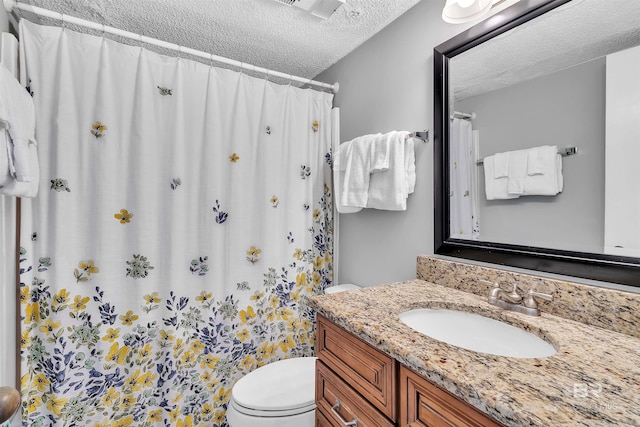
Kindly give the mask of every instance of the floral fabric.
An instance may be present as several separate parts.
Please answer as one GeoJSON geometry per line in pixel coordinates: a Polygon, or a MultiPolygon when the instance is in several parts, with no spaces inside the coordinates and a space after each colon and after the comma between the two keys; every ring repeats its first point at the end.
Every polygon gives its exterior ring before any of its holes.
{"type": "Polygon", "coordinates": [[[33,200],[23,200],[21,266],[23,425],[28,426],[224,426],[229,393],[235,381],[253,369],[281,358],[313,355],[314,316],[307,303],[309,297],[322,291],[332,280],[332,197],[329,188],[331,94],[278,85],[239,73],[181,59],[167,57],[95,37],[21,21],[23,81],[30,81],[38,118],[37,131],[45,191],[33,200]]]}

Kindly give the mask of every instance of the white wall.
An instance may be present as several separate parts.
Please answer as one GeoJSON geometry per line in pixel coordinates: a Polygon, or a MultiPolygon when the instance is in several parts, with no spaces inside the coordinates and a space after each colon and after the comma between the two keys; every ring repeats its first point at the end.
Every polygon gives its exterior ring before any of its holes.
{"type": "Polygon", "coordinates": [[[640,87],[640,46],[607,56],[606,135],[606,190],[605,213],[605,248],[607,253],[635,257],[640,257],[640,192],[637,191],[640,180],[640,170],[637,163],[640,156],[640,87]]]}
{"type": "MultiPolygon", "coordinates": [[[[424,0],[345,58],[317,77],[321,81],[340,82],[340,90],[334,102],[341,110],[341,140],[346,141],[363,134],[396,130],[416,131],[433,128],[433,48],[467,28],[468,26],[445,24],[440,17],[445,1],[424,0]]],[[[358,213],[340,215],[340,237],[339,280],[343,283],[354,283],[367,286],[416,278],[416,255],[433,253],[433,142],[423,143],[416,141],[416,170],[417,180],[414,194],[409,197],[406,212],[395,212],[366,209],[358,213]]]]}

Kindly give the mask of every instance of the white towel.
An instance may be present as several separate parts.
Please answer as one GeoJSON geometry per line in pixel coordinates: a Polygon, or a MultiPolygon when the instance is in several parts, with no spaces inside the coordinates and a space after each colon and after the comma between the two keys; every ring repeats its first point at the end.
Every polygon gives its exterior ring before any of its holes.
{"type": "Polygon", "coordinates": [[[415,189],[415,158],[413,140],[407,138],[409,132],[403,131],[393,131],[381,136],[389,151],[389,170],[371,175],[368,196],[368,201],[366,207],[384,210],[400,211],[406,210],[406,200],[409,194],[415,189]]]}
{"type": "Polygon", "coordinates": [[[493,160],[494,168],[494,178],[499,178],[508,177],[509,173],[509,152],[505,152],[503,153],[496,153],[493,160]]]}
{"type": "Polygon", "coordinates": [[[527,164],[527,175],[531,176],[544,174],[545,170],[549,170],[555,167],[555,157],[558,152],[557,146],[546,146],[535,147],[530,149],[529,148],[527,164]]]}
{"type": "Polygon", "coordinates": [[[35,144],[35,108],[31,97],[4,65],[0,64],[0,120],[8,123],[8,132],[12,146],[11,154],[9,158],[10,171],[15,180],[22,182],[29,182],[34,179],[32,167],[30,144],[35,144]]]}
{"type": "Polygon", "coordinates": [[[526,176],[524,180],[524,195],[531,195],[554,196],[563,191],[562,158],[560,154],[554,154],[552,159],[552,164],[544,163],[543,173],[541,174],[530,176],[526,176]]]}
{"type": "Polygon", "coordinates": [[[339,145],[339,146],[334,157],[333,165],[334,171],[334,187],[336,206],[337,211],[342,214],[355,213],[360,211],[363,207],[357,207],[345,206],[341,203],[344,181],[345,170],[347,162],[347,158],[351,157],[351,141],[349,141],[339,145]]]}
{"type": "Polygon", "coordinates": [[[415,189],[416,176],[414,138],[407,138],[405,144],[406,144],[405,151],[405,167],[407,187],[407,195],[412,194],[415,189]]]}
{"type": "Polygon", "coordinates": [[[483,161],[485,181],[485,192],[487,200],[491,200],[514,199],[520,196],[515,194],[510,194],[507,192],[508,178],[506,177],[495,179],[494,161],[494,156],[486,156],[483,161]]]}
{"type": "Polygon", "coordinates": [[[387,146],[380,141],[380,134],[374,135],[367,135],[360,137],[341,145],[338,158],[338,164],[333,166],[343,171],[340,197],[339,202],[342,206],[359,207],[367,207],[369,185],[371,175],[388,169],[389,165],[389,154],[387,150],[387,146]],[[345,144],[349,144],[343,148],[345,144]]]}
{"type": "Polygon", "coordinates": [[[509,165],[507,190],[509,194],[520,195],[524,194],[524,180],[527,175],[527,165],[529,150],[518,150],[516,151],[512,151],[508,153],[508,163],[509,165]]]}

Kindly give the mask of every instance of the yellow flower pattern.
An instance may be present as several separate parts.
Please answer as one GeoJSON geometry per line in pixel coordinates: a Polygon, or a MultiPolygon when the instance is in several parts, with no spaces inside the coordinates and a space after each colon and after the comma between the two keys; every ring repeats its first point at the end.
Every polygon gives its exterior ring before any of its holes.
{"type": "Polygon", "coordinates": [[[133,218],[134,214],[127,211],[129,210],[126,209],[121,209],[119,213],[116,213],[113,215],[115,219],[119,220],[121,224],[125,224],[130,223],[132,218],[133,218]]]}
{"type": "Polygon", "coordinates": [[[91,134],[95,136],[96,138],[100,138],[105,135],[104,134],[104,133],[107,129],[107,128],[102,122],[98,121],[96,121],[92,126],[91,130],[91,134]]]}
{"type": "Polygon", "coordinates": [[[248,249],[246,253],[247,255],[246,259],[253,264],[255,264],[259,259],[260,255],[262,252],[261,250],[256,248],[255,246],[251,246],[249,250],[248,249]]]}
{"type": "MultiPolygon", "coordinates": [[[[171,292],[146,284],[134,284],[127,278],[143,278],[155,267],[159,278],[164,261],[153,258],[153,267],[147,258],[137,254],[122,254],[122,265],[115,268],[106,264],[107,257],[91,259],[92,254],[71,263],[76,281],[68,280],[57,287],[47,282],[49,271],[38,272],[20,287],[20,300],[24,322],[20,338],[23,360],[29,367],[29,373],[23,376],[23,414],[29,425],[37,425],[40,420],[55,418],[55,424],[116,427],[166,425],[179,426],[223,426],[232,384],[247,372],[282,358],[313,355],[315,316],[307,303],[309,296],[321,292],[331,280],[330,236],[318,234],[327,232],[320,222],[331,221],[332,207],[328,201],[321,209],[302,213],[315,223],[314,245],[324,242],[324,246],[303,246],[305,241],[296,235],[296,245],[287,250],[289,258],[282,266],[268,266],[270,246],[248,245],[232,255],[262,271],[264,279],[255,284],[248,278],[238,278],[237,294],[220,297],[215,286],[202,285],[201,289],[189,289],[189,294],[181,293],[181,284],[177,284],[171,292]],[[113,270],[120,272],[127,285],[140,287],[135,300],[116,303],[108,300],[110,290],[102,283],[103,277],[113,274],[113,270]]],[[[134,215],[123,208],[113,216],[122,224],[130,223],[134,215]]],[[[222,212],[216,199],[217,225],[227,221],[228,211],[222,212]]],[[[274,195],[269,200],[271,206],[281,209],[288,204],[274,195]]],[[[285,236],[291,245],[294,241],[292,232],[285,236]]],[[[211,262],[211,277],[215,274],[216,265],[211,262]]],[[[68,264],[65,275],[70,279],[68,264]]]]}

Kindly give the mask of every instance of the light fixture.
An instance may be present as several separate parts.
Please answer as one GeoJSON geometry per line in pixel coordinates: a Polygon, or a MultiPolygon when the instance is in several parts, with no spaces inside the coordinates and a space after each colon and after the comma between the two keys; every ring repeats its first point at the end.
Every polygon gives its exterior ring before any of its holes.
{"type": "Polygon", "coordinates": [[[447,0],[442,13],[442,19],[446,22],[456,24],[469,22],[477,19],[488,13],[492,6],[493,0],[447,0]]]}

